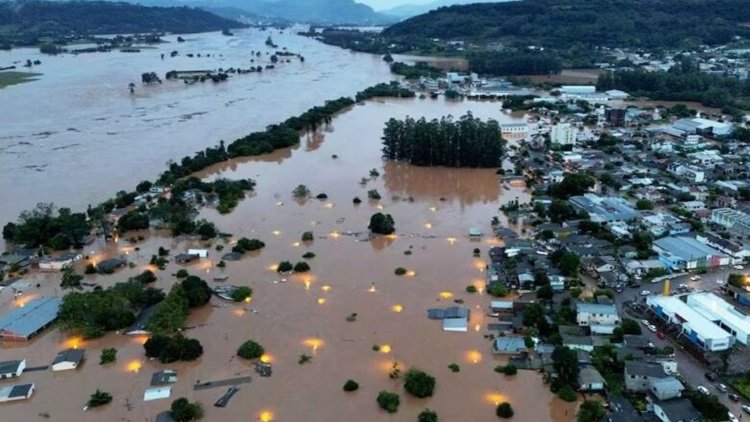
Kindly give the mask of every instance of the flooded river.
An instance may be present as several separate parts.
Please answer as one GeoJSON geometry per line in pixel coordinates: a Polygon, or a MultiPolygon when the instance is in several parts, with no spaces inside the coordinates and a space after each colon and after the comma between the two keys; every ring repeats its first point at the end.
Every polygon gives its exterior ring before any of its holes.
{"type": "MultiPolygon", "coordinates": [[[[150,421],[180,395],[203,403],[206,421],[413,421],[424,408],[436,409],[441,421],[496,421],[495,403],[512,402],[516,415],[512,420],[534,422],[572,420],[576,407],[553,397],[537,372],[521,371],[512,378],[492,371],[506,360],[492,355],[486,313],[489,295],[465,293],[468,284],[483,288],[485,251],[500,242],[487,235],[473,242],[468,236],[470,226],[491,234],[490,222],[500,205],[512,200],[528,201],[528,192],[520,187],[504,187],[493,169],[422,168],[381,161],[380,138],[385,121],[390,117],[460,115],[470,109],[476,116],[508,122],[519,119],[500,112],[499,103],[453,102],[425,99],[369,101],[339,115],[320,133],[304,135],[299,146],[265,156],[235,160],[205,170],[201,177],[251,177],[259,182],[255,192],[226,217],[206,208],[201,215],[215,222],[223,232],[263,240],[267,247],[221,269],[216,267],[221,255],[214,247],[225,242],[180,242],[154,233],[134,246],[122,240],[90,258],[97,261],[112,255],[123,255],[135,265],[110,276],[86,276],[88,281],[107,286],[147,269],[150,257],[160,245],[179,253],[194,245],[210,248],[210,258],[185,268],[203,277],[213,286],[213,277],[225,272],[228,284],[252,286],[254,293],[251,303],[233,304],[212,297],[211,304],[191,314],[186,335],[200,339],[206,353],[196,362],[165,365],[144,358],[141,339],[111,333],[99,340],[82,342],[51,329],[28,345],[0,347],[0,360],[27,358],[30,367],[49,364],[57,351],[72,344],[87,350],[87,361],[80,370],[57,374],[47,371],[25,373],[20,381],[36,383],[37,393],[30,401],[0,406],[3,422],[35,420],[37,414],[48,412],[51,421],[150,421]],[[388,377],[395,361],[403,371],[415,366],[437,377],[435,396],[419,400],[405,394],[402,381],[388,377]],[[442,332],[440,322],[426,319],[427,308],[452,306],[455,299],[464,299],[471,312],[469,333],[442,332]],[[248,338],[263,344],[274,367],[271,378],[256,377],[251,365],[234,356],[238,346],[248,338]],[[170,399],[143,403],[143,393],[154,370],[173,368],[180,374],[170,399]],[[252,375],[225,409],[212,406],[227,387],[193,391],[193,384],[252,375]],[[370,215],[381,210],[394,216],[397,234],[369,241],[365,235],[370,215]],[[289,276],[284,280],[272,269],[280,260],[299,261],[307,250],[315,253],[309,273],[289,276]],[[379,409],[375,399],[381,389],[401,394],[401,409],[393,416],[379,409]],[[87,399],[98,387],[114,396],[112,404],[87,412],[81,411],[87,399]],[[327,193],[327,200],[296,201],[290,192],[299,184],[306,184],[314,194],[327,193]],[[97,364],[101,348],[118,347],[117,363],[105,366],[97,364]],[[341,390],[347,378],[358,381],[361,389],[349,394],[341,390]],[[314,231],[315,241],[303,244],[299,239],[304,231],[314,231]],[[378,189],[383,199],[369,202],[367,190],[378,189]],[[300,354],[312,355],[310,363],[298,364],[300,354]],[[394,275],[397,266],[410,270],[405,276],[394,275]],[[482,250],[482,259],[471,256],[474,247],[482,250]],[[452,373],[448,364],[460,364],[460,372],[452,373]],[[364,200],[359,206],[352,203],[356,195],[364,200]],[[370,169],[376,169],[380,176],[370,177],[370,169]],[[356,321],[346,321],[355,312],[356,321]]],[[[59,274],[34,274],[24,300],[39,295],[59,294],[59,274]]],[[[173,263],[158,275],[157,286],[169,289],[179,266],[173,263]]],[[[18,304],[7,289],[0,293],[0,310],[4,313],[18,304]]]]}
{"type": "Polygon", "coordinates": [[[32,71],[44,73],[39,80],[0,89],[0,222],[13,221],[22,210],[32,208],[37,202],[45,201],[80,209],[110,197],[118,190],[132,189],[139,180],[152,179],[164,169],[167,161],[189,155],[221,140],[230,141],[340,96],[353,96],[357,91],[392,78],[387,65],[377,56],[355,53],[295,35],[296,30],[275,31],[237,30],[233,38],[216,33],[185,35],[187,42],[178,44],[174,35],[163,38],[170,42],[135,53],[95,53],[76,55],[47,56],[28,48],[0,51],[0,66],[21,65],[28,59],[43,61],[32,71]],[[279,47],[305,56],[304,64],[293,56],[290,63],[278,63],[274,69],[258,73],[232,76],[228,82],[217,84],[210,82],[188,86],[178,81],[164,81],[162,85],[141,86],[141,73],[155,71],[162,79],[169,70],[240,68],[270,64],[270,54],[278,50],[264,45],[269,34],[279,47]],[[132,82],[137,85],[132,96],[127,85],[132,82]],[[261,51],[261,57],[252,57],[250,51],[261,51]],[[170,57],[172,50],[180,54],[170,57]],[[191,58],[186,54],[201,55],[191,58]]]}

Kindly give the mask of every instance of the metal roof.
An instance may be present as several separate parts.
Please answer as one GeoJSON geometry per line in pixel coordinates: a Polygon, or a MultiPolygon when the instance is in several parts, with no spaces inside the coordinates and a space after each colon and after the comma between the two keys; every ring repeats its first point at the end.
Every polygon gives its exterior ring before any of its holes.
{"type": "Polygon", "coordinates": [[[20,366],[26,361],[20,360],[13,360],[11,361],[6,361],[0,362],[0,375],[11,373],[17,373],[20,366]]]}
{"type": "Polygon", "coordinates": [[[680,237],[667,237],[653,241],[654,245],[669,253],[670,254],[688,261],[692,261],[705,258],[709,256],[723,256],[725,255],[715,249],[701,243],[691,237],[682,236],[680,237]]]}
{"type": "Polygon", "coordinates": [[[506,353],[515,354],[524,351],[528,349],[526,345],[524,337],[516,336],[504,336],[498,337],[495,341],[495,351],[499,353],[506,353]]]}
{"type": "Polygon", "coordinates": [[[732,305],[712,293],[706,292],[702,293],[694,293],[688,296],[688,304],[703,311],[702,313],[711,319],[719,319],[736,330],[741,330],[746,333],[750,333],[750,318],[736,310],[732,305]]]}
{"type": "Polygon", "coordinates": [[[604,314],[617,315],[618,313],[615,304],[601,304],[597,303],[577,302],[576,306],[577,312],[581,313],[582,312],[593,314],[604,314]]]}
{"type": "Polygon", "coordinates": [[[15,309],[8,314],[0,318],[0,331],[6,331],[14,335],[28,338],[52,322],[57,318],[58,311],[62,302],[62,298],[52,297],[44,297],[33,300],[24,306],[15,309]]]}
{"type": "Polygon", "coordinates": [[[647,303],[651,306],[660,306],[668,315],[677,315],[683,321],[683,325],[687,326],[705,339],[725,339],[731,337],[730,334],[689,306],[677,297],[671,296],[648,296],[647,303]]]}

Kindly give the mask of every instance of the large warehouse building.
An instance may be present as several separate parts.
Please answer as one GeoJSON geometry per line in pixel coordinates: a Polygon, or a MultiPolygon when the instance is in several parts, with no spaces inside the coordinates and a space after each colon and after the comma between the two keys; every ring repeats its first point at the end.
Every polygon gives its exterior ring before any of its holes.
{"type": "Polygon", "coordinates": [[[652,248],[658,255],[661,262],[669,268],[675,271],[681,271],[705,267],[716,267],[730,264],[730,258],[726,255],[715,249],[701,243],[694,238],[685,236],[674,237],[674,236],[654,240],[652,248]]]}
{"type": "Polygon", "coordinates": [[[743,344],[748,345],[750,334],[750,318],[739,311],[729,303],[712,293],[705,292],[692,294],[687,297],[687,304],[713,322],[734,336],[736,340],[743,344]]]}
{"type": "Polygon", "coordinates": [[[16,308],[5,316],[0,317],[0,340],[13,342],[22,341],[27,341],[36,335],[56,320],[59,308],[61,304],[62,300],[56,297],[41,297],[31,301],[24,306],[16,308]]]}
{"type": "Polygon", "coordinates": [[[720,351],[729,349],[734,344],[735,338],[728,332],[724,330],[701,313],[687,304],[677,297],[671,296],[649,296],[646,300],[648,305],[656,315],[666,321],[680,326],[684,335],[695,344],[701,348],[708,351],[720,351]]]}

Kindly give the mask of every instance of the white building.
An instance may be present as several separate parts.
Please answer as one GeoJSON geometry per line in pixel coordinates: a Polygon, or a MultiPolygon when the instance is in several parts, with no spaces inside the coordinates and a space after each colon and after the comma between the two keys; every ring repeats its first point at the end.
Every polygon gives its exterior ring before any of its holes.
{"type": "Polygon", "coordinates": [[[77,369],[80,365],[82,363],[85,351],[81,349],[68,349],[58,353],[51,366],[53,372],[77,369]]]}
{"type": "Polygon", "coordinates": [[[189,255],[196,255],[203,259],[208,257],[209,252],[205,249],[189,249],[187,253],[189,255]]]}
{"type": "Polygon", "coordinates": [[[648,296],[646,300],[647,304],[657,316],[668,322],[675,324],[681,327],[681,334],[686,338],[702,349],[709,351],[722,351],[731,348],[735,340],[733,336],[708,319],[702,314],[697,311],[675,296],[648,296]]]}
{"type": "Polygon", "coordinates": [[[620,317],[614,304],[602,304],[582,302],[576,303],[577,317],[577,324],[580,326],[594,326],[599,326],[596,332],[608,331],[610,334],[620,323],[620,317]]]}
{"type": "Polygon", "coordinates": [[[34,383],[29,384],[9,385],[0,386],[0,403],[21,400],[29,399],[33,395],[34,389],[34,383]]]}
{"type": "Polygon", "coordinates": [[[701,169],[695,166],[678,164],[676,165],[669,165],[668,170],[674,174],[687,180],[694,183],[701,183],[705,181],[705,172],[701,169]]]}
{"type": "Polygon", "coordinates": [[[521,139],[526,138],[529,134],[529,128],[528,124],[524,123],[507,123],[501,125],[501,134],[504,139],[521,139]]]}
{"type": "Polygon", "coordinates": [[[22,374],[26,367],[26,360],[15,360],[13,361],[8,361],[0,362],[0,379],[13,378],[18,377],[22,374]]]}
{"type": "Polygon", "coordinates": [[[567,145],[576,145],[576,135],[577,129],[568,123],[561,123],[553,125],[550,134],[550,139],[552,144],[567,145]]]}
{"type": "Polygon", "coordinates": [[[687,298],[687,304],[700,313],[733,335],[741,343],[747,345],[750,340],[750,318],[730,304],[714,294],[709,292],[689,294],[687,298]]]}

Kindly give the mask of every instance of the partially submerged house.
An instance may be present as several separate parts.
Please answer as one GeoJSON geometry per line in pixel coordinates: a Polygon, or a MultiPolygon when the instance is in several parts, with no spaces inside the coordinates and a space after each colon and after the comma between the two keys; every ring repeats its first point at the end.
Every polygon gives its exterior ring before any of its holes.
{"type": "Polygon", "coordinates": [[[85,353],[85,350],[81,349],[68,349],[58,353],[52,363],[51,368],[53,372],[77,369],[83,361],[85,353]]]}
{"type": "Polygon", "coordinates": [[[14,385],[0,386],[0,403],[21,400],[29,399],[33,394],[35,387],[33,383],[23,384],[14,385]]]}
{"type": "Polygon", "coordinates": [[[153,373],[150,384],[152,386],[162,386],[174,384],[176,383],[178,379],[176,371],[169,369],[164,369],[153,373]]]}
{"type": "Polygon", "coordinates": [[[493,344],[493,353],[507,355],[518,355],[528,351],[524,337],[518,336],[502,336],[497,338],[496,338],[493,344]]]}
{"type": "Polygon", "coordinates": [[[26,367],[26,359],[22,360],[16,360],[0,362],[0,379],[3,379],[19,377],[22,374],[26,367]]]}

